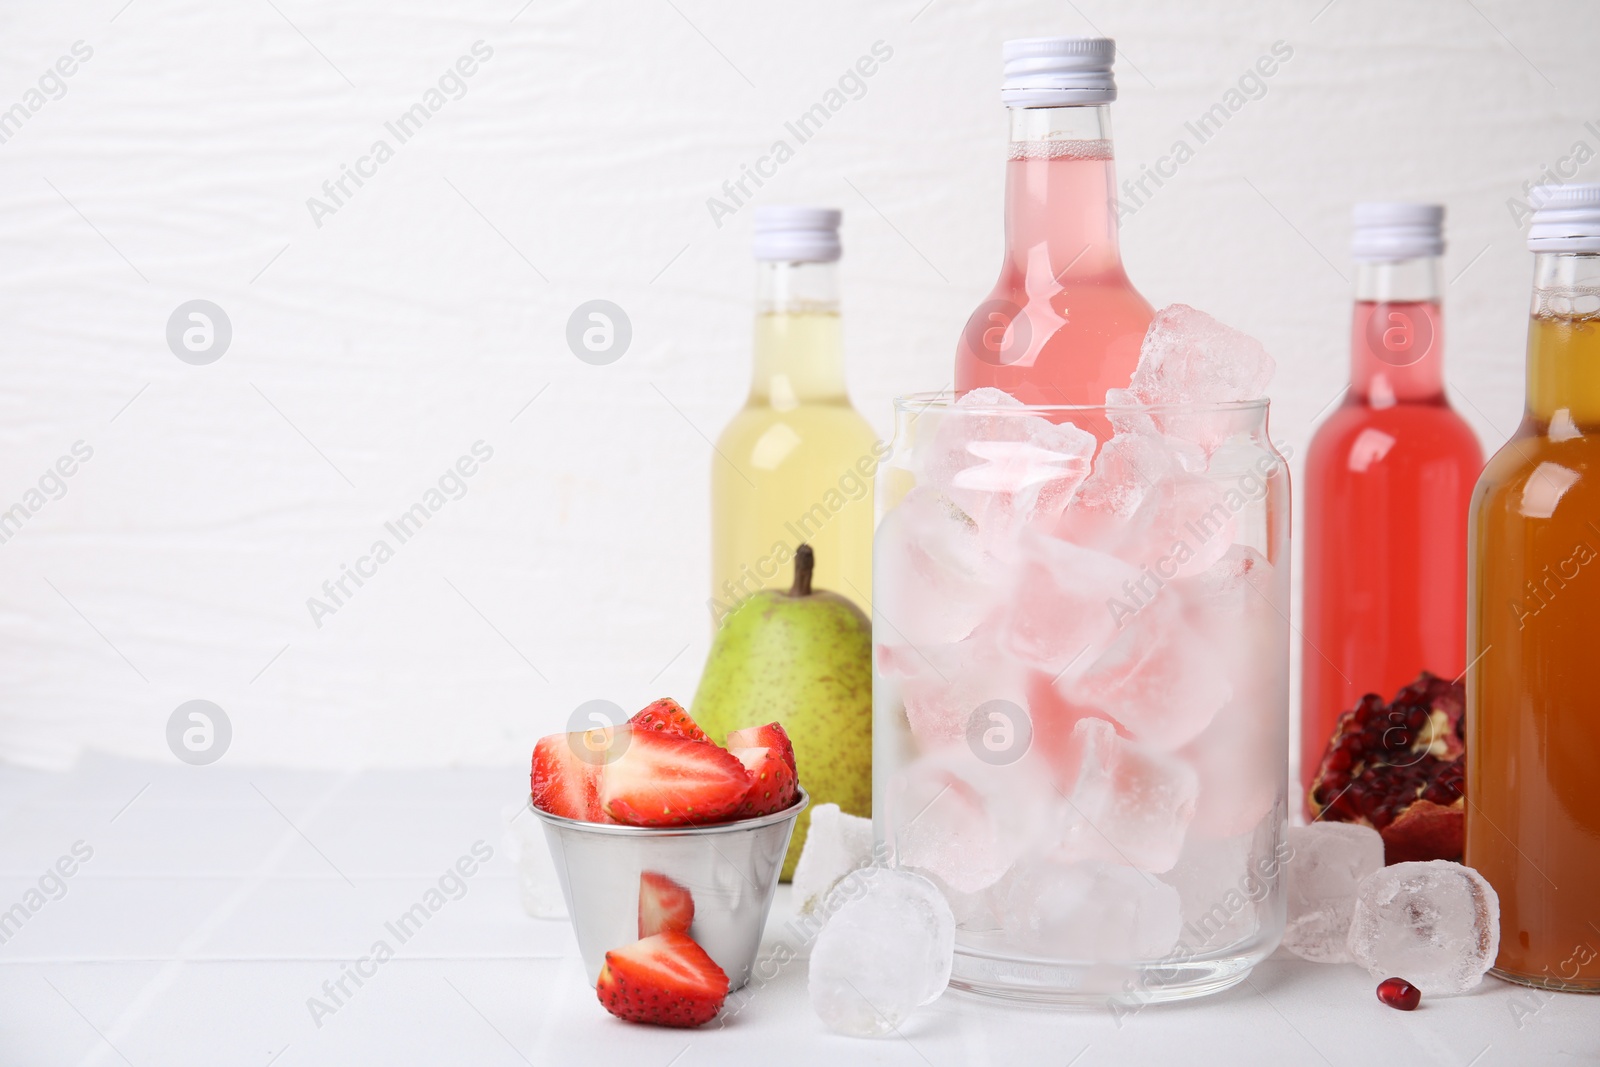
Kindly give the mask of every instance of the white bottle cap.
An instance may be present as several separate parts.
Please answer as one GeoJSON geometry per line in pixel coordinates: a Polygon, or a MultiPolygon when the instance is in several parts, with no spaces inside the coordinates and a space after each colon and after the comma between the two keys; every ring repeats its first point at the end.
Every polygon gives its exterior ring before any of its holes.
{"type": "Polygon", "coordinates": [[[1538,186],[1531,191],[1529,201],[1534,210],[1528,234],[1528,248],[1535,252],[1600,252],[1600,183],[1582,183],[1538,186]]]}
{"type": "Polygon", "coordinates": [[[1398,202],[1363,202],[1355,205],[1352,211],[1351,255],[1357,261],[1392,261],[1441,256],[1444,250],[1443,227],[1444,209],[1442,205],[1398,202]]]}
{"type": "Polygon", "coordinates": [[[833,262],[841,258],[841,246],[838,232],[842,216],[839,209],[783,205],[779,206],[756,206],[754,214],[753,258],[764,261],[803,262],[833,262]]]}
{"type": "Polygon", "coordinates": [[[1048,107],[1110,103],[1116,99],[1117,92],[1112,70],[1116,48],[1111,38],[1063,36],[1018,39],[1005,42],[1003,47],[1004,79],[1001,94],[1003,103],[1009,107],[1048,107]]]}

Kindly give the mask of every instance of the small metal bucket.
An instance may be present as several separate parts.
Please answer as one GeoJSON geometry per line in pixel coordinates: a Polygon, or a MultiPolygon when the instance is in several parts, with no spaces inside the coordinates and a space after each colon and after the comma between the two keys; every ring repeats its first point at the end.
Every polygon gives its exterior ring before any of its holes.
{"type": "Polygon", "coordinates": [[[688,933],[726,973],[733,991],[748,982],[796,818],[810,798],[802,789],[795,803],[779,813],[730,823],[657,829],[578,821],[531,809],[542,821],[590,983],[596,983],[607,951],[639,940],[638,918],[641,876],[648,872],[664,876],[690,892],[694,902],[694,918],[688,933]]]}

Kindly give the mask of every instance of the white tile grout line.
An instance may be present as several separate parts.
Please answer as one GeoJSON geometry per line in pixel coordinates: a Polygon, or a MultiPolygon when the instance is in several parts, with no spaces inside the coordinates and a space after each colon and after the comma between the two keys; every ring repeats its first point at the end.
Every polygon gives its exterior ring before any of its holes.
{"type": "MultiPolygon", "coordinates": [[[[303,843],[301,835],[290,826],[285,830],[278,843],[263,859],[255,872],[247,878],[220,904],[212,910],[178,946],[175,958],[167,962],[140,990],[106,1030],[107,1043],[96,1047],[84,1060],[85,1065],[103,1062],[107,1045],[124,1039],[148,1009],[172,986],[191,954],[203,946],[207,941],[271,875],[293,849],[303,843]]],[[[356,779],[358,772],[350,771],[342,774],[300,813],[301,822],[310,822],[356,779]]]]}

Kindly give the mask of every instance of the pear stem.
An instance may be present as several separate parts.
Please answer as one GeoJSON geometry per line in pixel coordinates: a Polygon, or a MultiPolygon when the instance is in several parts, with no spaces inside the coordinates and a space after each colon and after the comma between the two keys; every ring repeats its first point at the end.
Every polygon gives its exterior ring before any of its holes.
{"type": "Polygon", "coordinates": [[[791,596],[802,597],[811,595],[814,564],[814,550],[807,544],[802,543],[796,550],[794,562],[794,580],[790,592],[791,596]]]}

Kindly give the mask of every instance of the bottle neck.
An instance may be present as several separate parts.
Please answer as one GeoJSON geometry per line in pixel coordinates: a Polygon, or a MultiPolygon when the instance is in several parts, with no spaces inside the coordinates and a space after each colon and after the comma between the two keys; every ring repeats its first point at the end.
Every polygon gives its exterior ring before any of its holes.
{"type": "Polygon", "coordinates": [[[1442,317],[1440,303],[1440,261],[1436,256],[1402,260],[1358,263],[1352,324],[1351,359],[1351,392],[1375,408],[1406,402],[1434,402],[1444,398],[1442,317]]]}
{"type": "Polygon", "coordinates": [[[1116,217],[1116,189],[1108,105],[1104,104],[1046,108],[1011,108],[1005,222],[1009,268],[1032,283],[1122,273],[1116,217]]]}
{"type": "Polygon", "coordinates": [[[758,280],[750,403],[786,410],[808,403],[846,403],[836,263],[758,261],[758,280]]]}
{"type": "Polygon", "coordinates": [[[1535,255],[1535,271],[1526,374],[1528,415],[1549,426],[1552,434],[1581,427],[1591,430],[1600,429],[1600,253],[1541,252],[1535,255]]]}

